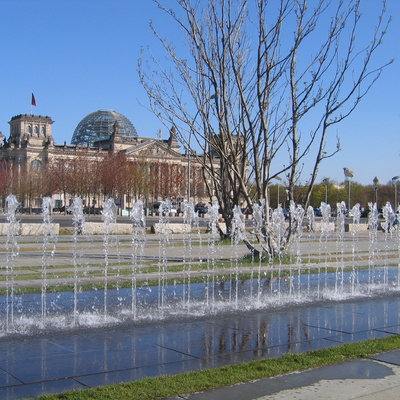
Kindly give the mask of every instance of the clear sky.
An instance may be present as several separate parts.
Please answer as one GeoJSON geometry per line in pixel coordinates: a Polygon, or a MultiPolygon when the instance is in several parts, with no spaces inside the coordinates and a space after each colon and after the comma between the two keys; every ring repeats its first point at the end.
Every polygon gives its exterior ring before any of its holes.
{"type": "MultiPolygon", "coordinates": [[[[141,47],[149,46],[157,52],[157,46],[149,27],[150,18],[166,33],[171,28],[151,0],[0,0],[0,131],[9,136],[9,121],[12,116],[31,112],[31,92],[35,95],[37,106],[32,108],[32,112],[37,115],[48,115],[55,121],[53,125],[53,136],[56,143],[70,143],[75,127],[87,114],[102,109],[112,109],[126,116],[136,128],[140,136],[156,137],[158,130],[162,129],[166,138],[166,130],[154,115],[146,110],[147,97],[139,82],[137,64],[141,47]]],[[[339,182],[344,180],[343,167],[347,167],[354,171],[354,181],[369,185],[376,175],[381,183],[387,183],[394,175],[400,175],[400,84],[399,80],[400,64],[400,0],[388,0],[388,13],[394,17],[380,55],[383,60],[396,59],[394,63],[385,70],[382,77],[350,119],[335,128],[341,139],[342,152],[322,165],[318,180],[328,177],[339,182]]],[[[364,0],[372,4],[379,0],[364,0]]]]}

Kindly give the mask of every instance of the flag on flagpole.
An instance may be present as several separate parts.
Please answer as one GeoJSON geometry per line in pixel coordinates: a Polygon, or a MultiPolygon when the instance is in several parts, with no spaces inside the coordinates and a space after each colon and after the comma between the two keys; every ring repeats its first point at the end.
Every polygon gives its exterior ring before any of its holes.
{"type": "Polygon", "coordinates": [[[34,94],[32,93],[31,101],[31,105],[33,106],[37,106],[36,100],[34,94]]]}

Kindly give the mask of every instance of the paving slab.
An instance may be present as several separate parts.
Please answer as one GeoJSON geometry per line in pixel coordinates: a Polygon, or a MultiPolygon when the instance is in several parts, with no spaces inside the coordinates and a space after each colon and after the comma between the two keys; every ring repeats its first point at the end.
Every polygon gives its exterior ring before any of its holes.
{"type": "Polygon", "coordinates": [[[400,366],[400,350],[396,350],[394,351],[393,351],[372,356],[371,359],[394,365],[400,366]]]}

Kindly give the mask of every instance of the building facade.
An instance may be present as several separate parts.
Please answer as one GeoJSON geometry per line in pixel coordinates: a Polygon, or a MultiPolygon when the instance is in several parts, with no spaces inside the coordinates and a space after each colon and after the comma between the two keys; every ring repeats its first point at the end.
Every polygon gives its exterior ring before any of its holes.
{"type": "Polygon", "coordinates": [[[54,209],[61,209],[70,205],[73,197],[78,196],[83,198],[85,206],[98,210],[107,198],[113,197],[122,213],[128,213],[134,201],[140,198],[151,207],[152,203],[169,198],[179,208],[181,202],[190,198],[197,202],[207,201],[206,187],[202,174],[201,166],[196,158],[180,151],[180,146],[176,138],[174,127],[170,130],[168,139],[141,137],[127,118],[117,112],[109,110],[100,110],[85,117],[78,125],[74,133],[70,144],[56,144],[53,139],[52,130],[53,120],[48,116],[22,114],[12,117],[10,121],[10,133],[8,137],[2,137],[2,144],[0,150],[0,173],[2,206],[7,194],[15,194],[22,207],[30,210],[40,208],[42,196],[52,196],[54,209]]]}

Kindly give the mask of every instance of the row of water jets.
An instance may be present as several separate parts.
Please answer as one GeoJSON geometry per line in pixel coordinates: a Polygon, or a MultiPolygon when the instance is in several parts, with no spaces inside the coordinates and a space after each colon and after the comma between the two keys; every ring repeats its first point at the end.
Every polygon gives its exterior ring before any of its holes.
{"type": "Polygon", "coordinates": [[[174,244],[169,229],[170,219],[167,212],[171,207],[170,201],[161,202],[159,225],[157,273],[156,283],[147,279],[144,272],[146,253],[146,223],[143,203],[137,200],[131,211],[132,228],[129,288],[119,283],[111,273],[114,269],[110,254],[118,245],[118,236],[113,233],[117,218],[117,208],[113,199],[105,200],[102,217],[104,227],[103,242],[102,289],[82,289],[86,266],[82,260],[89,239],[85,235],[85,218],[82,198],[74,198],[69,210],[74,228],[71,260],[73,268],[72,289],[63,291],[49,291],[48,270],[57,251],[57,236],[53,235],[50,198],[45,197],[42,202],[43,234],[41,240],[41,293],[29,293],[18,287],[17,273],[20,250],[18,233],[20,228],[16,213],[19,204],[15,196],[9,195],[6,202],[7,235],[5,257],[2,267],[6,293],[0,296],[0,332],[4,334],[40,330],[99,325],[186,316],[193,317],[213,313],[265,308],[332,298],[342,299],[348,296],[370,296],[383,293],[396,293],[400,286],[399,262],[400,252],[400,230],[396,228],[396,213],[388,202],[384,208],[381,219],[376,204],[369,203],[368,246],[364,262],[359,254],[361,209],[357,204],[347,213],[345,203],[337,203],[337,213],[333,219],[330,205],[321,203],[322,218],[316,222],[314,210],[290,203],[291,224],[296,230],[289,263],[285,263],[283,249],[288,223],[280,206],[271,212],[269,238],[265,237],[265,201],[254,205],[251,231],[245,229],[245,218],[239,206],[234,208],[231,244],[219,245],[219,204],[215,202],[207,208],[207,235],[200,233],[199,217],[192,201],[183,204],[183,215],[185,230],[182,247],[173,249],[177,253],[180,248],[181,273],[179,281],[170,279],[171,258],[167,251],[174,244]],[[242,267],[243,241],[252,242],[263,257],[249,256],[250,266],[242,267]],[[277,254],[270,254],[254,238],[261,238],[264,243],[269,240],[279,244],[277,254]],[[229,268],[220,269],[220,249],[229,246],[229,268]],[[349,219],[353,227],[350,238],[344,238],[349,219]],[[350,239],[351,254],[345,250],[350,239]],[[389,256],[396,260],[394,266],[389,261],[389,256]]]}

